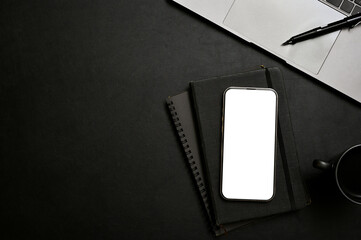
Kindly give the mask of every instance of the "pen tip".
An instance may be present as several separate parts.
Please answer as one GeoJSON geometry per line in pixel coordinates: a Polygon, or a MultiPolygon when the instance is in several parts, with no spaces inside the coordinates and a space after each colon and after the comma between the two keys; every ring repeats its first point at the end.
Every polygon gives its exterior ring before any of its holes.
{"type": "Polygon", "coordinates": [[[285,42],[281,44],[283,45],[280,46],[285,46],[291,44],[293,44],[293,41],[290,39],[285,42]]]}

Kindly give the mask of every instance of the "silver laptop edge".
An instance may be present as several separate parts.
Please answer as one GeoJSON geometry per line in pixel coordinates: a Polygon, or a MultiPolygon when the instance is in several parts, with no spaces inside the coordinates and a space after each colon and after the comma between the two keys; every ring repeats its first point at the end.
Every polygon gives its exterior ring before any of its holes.
{"type": "Polygon", "coordinates": [[[305,0],[301,1],[281,0],[255,1],[253,0],[174,0],[174,1],[247,41],[256,45],[284,60],[290,65],[300,70],[352,98],[361,103],[361,69],[358,58],[361,54],[361,47],[358,42],[361,37],[361,26],[355,28],[351,31],[347,29],[291,46],[281,47],[281,43],[293,35],[320,25],[324,25],[330,22],[341,19],[344,15],[316,0],[305,0]],[[281,5],[285,5],[291,14],[288,18],[289,21],[282,20],[288,12],[283,12],[281,5]],[[275,8],[275,11],[269,11],[275,8]],[[278,25],[276,29],[274,25],[278,25]]]}

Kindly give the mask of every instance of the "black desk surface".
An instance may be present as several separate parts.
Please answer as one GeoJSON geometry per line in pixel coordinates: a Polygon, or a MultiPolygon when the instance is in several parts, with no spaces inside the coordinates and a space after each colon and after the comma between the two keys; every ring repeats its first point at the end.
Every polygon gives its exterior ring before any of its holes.
{"type": "Polygon", "coordinates": [[[2,239],[211,239],[205,215],[165,105],[165,98],[185,89],[189,81],[220,75],[236,73],[262,65],[279,67],[284,74],[302,172],[309,186],[313,204],[300,212],[288,214],[239,229],[219,239],[359,239],[361,235],[361,207],[346,202],[337,191],[332,176],[313,169],[312,160],[316,158],[328,159],[335,156],[350,146],[361,142],[361,105],[309,77],[262,50],[237,38],[186,10],[165,0],[155,1],[110,1],[3,1],[0,5],[0,44],[1,167],[1,193],[2,239]]]}

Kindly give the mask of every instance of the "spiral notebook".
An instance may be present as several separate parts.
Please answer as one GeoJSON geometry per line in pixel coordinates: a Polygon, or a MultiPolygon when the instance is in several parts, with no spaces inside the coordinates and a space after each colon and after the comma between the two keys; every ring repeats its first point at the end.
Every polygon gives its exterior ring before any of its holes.
{"type": "Polygon", "coordinates": [[[199,193],[202,198],[205,209],[206,210],[211,227],[217,236],[221,235],[236,228],[243,226],[251,222],[252,221],[244,221],[226,224],[219,226],[215,225],[214,217],[212,213],[212,209],[207,189],[208,188],[203,166],[200,150],[199,140],[197,132],[196,121],[193,111],[191,97],[188,91],[187,91],[169,98],[167,100],[168,107],[178,134],[180,142],[184,150],[185,155],[191,171],[194,177],[195,183],[198,187],[199,193]]]}
{"type": "Polygon", "coordinates": [[[300,172],[297,154],[287,100],[283,84],[283,76],[278,68],[269,68],[232,75],[191,82],[189,92],[184,93],[168,98],[167,102],[180,139],[196,181],[210,220],[217,236],[221,234],[259,219],[303,208],[311,202],[303,182],[300,172]],[[234,202],[224,200],[220,195],[220,185],[221,127],[222,95],[224,90],[230,86],[247,87],[269,87],[275,89],[279,95],[278,153],[276,161],[276,191],[275,198],[268,203],[256,202],[234,202]]]}

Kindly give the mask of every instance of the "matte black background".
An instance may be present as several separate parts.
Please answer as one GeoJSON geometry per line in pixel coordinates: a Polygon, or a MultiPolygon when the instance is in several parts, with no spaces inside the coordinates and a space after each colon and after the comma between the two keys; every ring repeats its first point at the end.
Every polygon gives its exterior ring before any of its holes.
{"type": "Polygon", "coordinates": [[[186,89],[189,81],[220,75],[236,73],[262,65],[277,66],[283,71],[290,105],[301,169],[309,186],[313,202],[311,206],[299,212],[288,214],[239,229],[220,239],[348,239],[359,239],[361,235],[361,207],[348,203],[337,191],[332,176],[312,168],[312,159],[317,158],[328,159],[336,156],[350,146],[361,142],[361,105],[310,78],[256,47],[241,40],[186,10],[165,0],[152,1],[142,0],[128,1],[0,1],[0,54],[1,166],[1,239],[209,239],[213,237],[208,229],[206,217],[165,105],[165,98],[186,89]]]}

